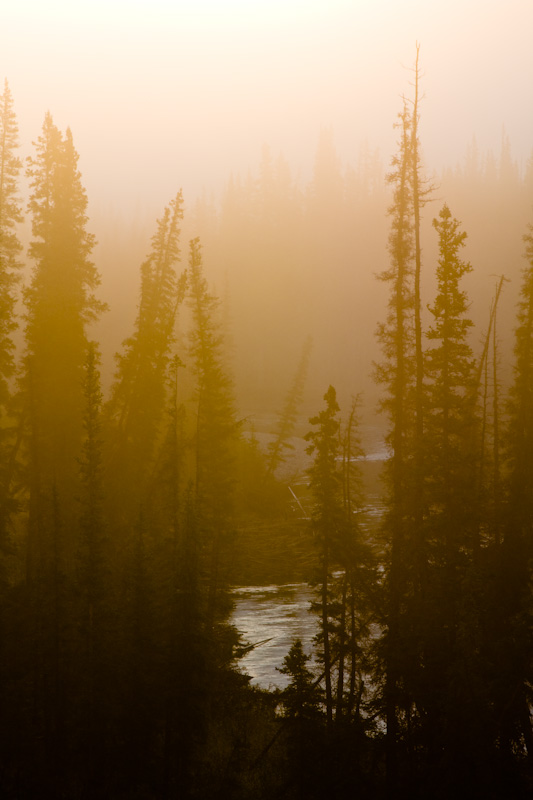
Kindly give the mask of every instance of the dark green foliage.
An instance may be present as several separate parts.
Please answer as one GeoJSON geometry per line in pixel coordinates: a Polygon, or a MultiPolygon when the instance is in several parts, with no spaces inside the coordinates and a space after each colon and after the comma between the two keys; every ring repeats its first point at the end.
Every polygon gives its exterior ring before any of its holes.
{"type": "Polygon", "coordinates": [[[297,798],[316,797],[323,780],[322,768],[325,756],[324,749],[325,740],[321,706],[321,692],[307,664],[309,657],[304,653],[301,641],[297,638],[294,642],[279,671],[289,677],[289,684],[281,693],[283,708],[284,725],[282,731],[288,758],[288,782],[289,796],[297,798]]]}
{"type": "Polygon", "coordinates": [[[320,714],[320,694],[316,684],[314,676],[307,666],[310,657],[304,653],[301,640],[296,639],[284,660],[283,665],[279,670],[282,674],[289,676],[290,680],[288,685],[282,692],[282,697],[284,712],[284,716],[288,719],[295,721],[307,722],[318,719],[320,714]]]}
{"type": "Polygon", "coordinates": [[[530,538],[533,527],[533,292],[533,226],[529,225],[528,233],[524,235],[526,266],[523,272],[523,279],[519,306],[518,310],[515,346],[515,370],[510,402],[509,462],[511,501],[511,511],[515,533],[525,538],[530,538]]]}
{"type": "Polygon", "coordinates": [[[469,663],[469,669],[481,688],[480,663],[472,652],[467,653],[468,643],[479,638],[478,588],[472,557],[477,519],[475,480],[475,436],[476,430],[474,360],[467,336],[472,323],[467,317],[468,304],[465,292],[460,289],[461,278],[472,268],[459,257],[467,235],[461,229],[445,204],[433,225],[439,236],[439,259],[437,269],[437,295],[430,309],[434,321],[427,334],[430,345],[426,353],[426,411],[424,440],[425,490],[426,505],[424,513],[425,580],[420,594],[411,605],[411,635],[419,651],[417,668],[405,678],[405,682],[414,703],[413,716],[417,738],[424,740],[431,769],[441,769],[441,753],[453,764],[461,748],[454,739],[459,728],[468,739],[475,734],[466,734],[467,720],[480,714],[479,700],[470,695],[461,664],[469,663]]]}
{"type": "Polygon", "coordinates": [[[414,399],[416,380],[415,314],[416,299],[413,281],[415,276],[415,232],[413,215],[412,172],[413,121],[404,100],[404,107],[399,119],[400,138],[398,155],[393,158],[392,171],[387,178],[394,188],[393,203],[390,209],[391,227],[389,238],[390,268],[379,276],[391,285],[386,322],[378,327],[378,336],[383,348],[384,360],[377,368],[376,379],[385,386],[386,395],[381,404],[390,417],[390,430],[387,440],[392,452],[387,465],[387,479],[389,496],[386,526],[387,546],[387,608],[383,663],[386,676],[384,694],[387,734],[387,776],[391,791],[397,780],[397,752],[399,708],[405,702],[401,692],[401,673],[408,669],[405,660],[410,655],[405,643],[401,615],[403,599],[412,592],[413,538],[414,487],[418,485],[418,470],[414,471],[416,417],[414,399]]]}
{"type": "Polygon", "coordinates": [[[6,80],[3,93],[0,97],[0,550],[5,551],[8,545],[8,526],[11,513],[17,508],[12,489],[13,473],[13,446],[16,439],[9,417],[11,393],[9,383],[15,371],[13,335],[17,327],[15,312],[16,298],[15,290],[19,277],[21,244],[17,235],[16,225],[22,221],[22,216],[18,193],[18,181],[22,164],[16,153],[18,145],[18,128],[11,94],[6,80]]]}
{"type": "Polygon", "coordinates": [[[224,595],[227,567],[224,562],[224,553],[232,533],[233,496],[234,482],[234,444],[238,434],[231,383],[223,358],[223,340],[216,314],[218,302],[209,292],[203,273],[200,242],[196,239],[191,241],[188,274],[189,300],[192,316],[189,351],[196,379],[196,415],[194,439],[195,459],[195,501],[199,534],[206,552],[205,565],[209,589],[208,612],[209,624],[214,624],[220,613],[224,613],[224,595]]]}
{"type": "Polygon", "coordinates": [[[4,415],[9,396],[8,379],[14,374],[14,345],[12,336],[16,328],[15,311],[15,289],[19,278],[21,245],[15,226],[23,220],[18,193],[18,182],[22,164],[16,153],[18,146],[18,128],[11,94],[6,80],[3,93],[0,97],[0,406],[4,415]]]}
{"type": "Polygon", "coordinates": [[[95,238],[86,230],[87,216],[87,200],[77,166],[78,156],[74,148],[70,129],[63,137],[47,113],[40,138],[36,142],[36,156],[27,160],[32,192],[29,205],[32,216],[33,239],[30,246],[30,254],[35,262],[31,286],[24,292],[27,310],[25,376],[26,413],[31,430],[31,471],[43,490],[48,490],[54,478],[61,502],[70,522],[71,506],[66,505],[66,493],[72,497],[76,483],[76,460],[79,456],[82,436],[83,370],[87,348],[86,326],[105,308],[93,294],[99,283],[98,273],[90,258],[95,238]]]}
{"type": "Polygon", "coordinates": [[[105,766],[105,753],[108,746],[110,725],[104,710],[109,703],[112,680],[110,664],[110,650],[114,632],[113,617],[113,595],[111,584],[109,533],[104,514],[102,411],[102,396],[99,367],[100,359],[96,344],[89,342],[85,366],[84,391],[83,428],[84,437],[79,465],[81,477],[80,510],[80,537],[78,555],[76,612],[79,635],[75,664],[79,679],[77,703],[81,729],[80,744],[86,754],[85,765],[87,782],[94,792],[100,791],[99,777],[105,766]]]}
{"type": "Polygon", "coordinates": [[[131,523],[131,509],[126,498],[134,486],[137,493],[145,493],[153,476],[154,461],[166,404],[167,372],[171,355],[171,348],[175,340],[175,326],[178,310],[185,297],[186,281],[184,272],[179,279],[175,269],[180,259],[179,240],[183,206],[182,196],[180,191],[158,221],[150,253],[141,266],[141,283],[139,304],[133,335],[124,341],[122,353],[117,356],[118,367],[106,412],[110,440],[113,489],[121,497],[120,510],[131,523]],[[119,463],[127,466],[127,471],[118,473],[116,468],[119,463]]]}
{"type": "Polygon", "coordinates": [[[311,442],[308,452],[314,456],[314,463],[309,470],[310,482],[314,503],[311,522],[318,560],[317,580],[318,588],[315,609],[321,622],[317,640],[324,673],[326,719],[329,727],[335,722],[336,728],[350,721],[363,728],[364,683],[369,669],[368,657],[369,625],[373,618],[369,603],[368,588],[375,581],[372,554],[359,523],[361,512],[361,477],[355,460],[362,452],[358,443],[357,401],[353,402],[346,429],[342,435],[335,389],[330,386],[325,396],[326,408],[309,421],[318,429],[307,434],[306,440],[311,442]]]}
{"type": "Polygon", "coordinates": [[[502,767],[508,780],[515,780],[516,752],[526,756],[530,765],[533,761],[533,733],[530,714],[533,699],[531,692],[532,679],[531,658],[533,643],[531,620],[533,601],[531,592],[533,563],[533,403],[533,229],[530,225],[524,237],[526,266],[524,270],[518,309],[515,342],[514,380],[510,392],[507,440],[507,500],[504,517],[505,523],[503,541],[497,553],[498,562],[495,566],[496,582],[494,595],[488,599],[496,627],[492,636],[487,637],[491,652],[494,670],[491,676],[496,690],[502,767]],[[511,697],[509,685],[515,687],[511,697]]]}
{"type": "Polygon", "coordinates": [[[102,452],[103,447],[101,413],[103,396],[100,387],[99,356],[95,343],[91,342],[88,347],[85,369],[84,394],[85,405],[83,417],[84,440],[82,446],[82,453],[79,460],[82,486],[80,532],[80,579],[82,590],[91,609],[102,590],[102,583],[105,566],[104,548],[105,544],[105,530],[103,514],[103,475],[102,452]]]}
{"type": "Polygon", "coordinates": [[[468,512],[473,512],[475,487],[473,481],[475,475],[474,454],[475,409],[473,405],[474,396],[474,358],[466,336],[473,323],[466,316],[468,305],[466,293],[459,288],[460,279],[471,270],[471,265],[460,260],[460,252],[467,234],[460,232],[458,221],[454,219],[445,204],[433,225],[439,236],[439,260],[437,268],[438,291],[434,304],[429,307],[435,321],[426,334],[430,344],[426,357],[426,371],[428,382],[426,432],[425,441],[427,453],[425,474],[428,485],[430,528],[435,531],[437,552],[434,557],[451,562],[461,547],[473,545],[466,532],[473,527],[471,513],[469,525],[468,512]],[[459,541],[451,542],[454,531],[463,538],[459,541]]]}
{"type": "Polygon", "coordinates": [[[317,426],[317,430],[309,432],[305,438],[311,443],[306,451],[314,457],[314,462],[309,471],[310,483],[315,502],[312,518],[314,531],[317,538],[320,564],[319,568],[321,637],[322,656],[324,665],[326,716],[329,725],[333,720],[332,657],[330,639],[330,631],[329,586],[331,579],[334,549],[339,539],[344,522],[341,475],[338,466],[337,459],[340,449],[340,422],[338,418],[339,408],[334,387],[330,386],[324,396],[326,407],[317,416],[310,418],[310,424],[317,426]]]}
{"type": "MultiPolygon", "coordinates": [[[[141,266],[141,282],[139,306],[133,335],[124,341],[124,352],[117,356],[118,368],[110,406],[110,411],[116,422],[122,438],[126,440],[138,439],[141,433],[148,442],[153,439],[153,431],[156,427],[164,405],[166,371],[169,358],[169,349],[174,340],[174,327],[178,308],[184,297],[185,285],[184,275],[179,280],[175,269],[180,259],[179,240],[180,231],[179,225],[183,215],[183,202],[181,191],[165,210],[161,219],[157,223],[157,231],[152,240],[151,252],[141,266]]],[[[143,442],[143,451],[149,446],[143,442]]]]}

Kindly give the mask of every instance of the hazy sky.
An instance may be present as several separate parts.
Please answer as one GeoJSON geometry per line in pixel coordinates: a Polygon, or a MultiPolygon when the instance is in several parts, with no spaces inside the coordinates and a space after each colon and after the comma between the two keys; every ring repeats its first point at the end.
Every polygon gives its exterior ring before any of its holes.
{"type": "Polygon", "coordinates": [[[80,164],[90,201],[127,207],[136,201],[162,207],[181,185],[188,199],[204,187],[218,189],[231,172],[257,166],[263,142],[269,144],[274,154],[282,151],[298,171],[308,174],[321,126],[331,126],[342,159],[355,162],[362,141],[378,146],[387,164],[395,147],[394,119],[401,106],[400,95],[408,92],[417,39],[421,44],[424,98],[421,130],[426,166],[431,170],[460,160],[474,134],[481,149],[499,150],[503,126],[509,135],[515,158],[524,165],[533,148],[533,107],[531,91],[533,75],[533,0],[200,0],[3,0],[0,31],[1,77],[7,77],[13,94],[25,156],[39,133],[46,109],[62,129],[70,124],[81,159],[80,164]]]}

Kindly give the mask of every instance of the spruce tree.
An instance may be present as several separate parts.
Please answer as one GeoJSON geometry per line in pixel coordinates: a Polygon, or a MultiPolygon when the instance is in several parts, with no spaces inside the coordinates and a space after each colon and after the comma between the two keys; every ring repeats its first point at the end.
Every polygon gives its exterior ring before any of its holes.
{"type": "Polygon", "coordinates": [[[507,772],[507,780],[521,765],[516,753],[526,753],[530,777],[533,769],[533,731],[531,716],[533,676],[531,666],[533,639],[530,622],[533,605],[531,591],[533,568],[533,224],[524,236],[526,266],[523,273],[515,334],[515,347],[514,380],[511,388],[508,411],[509,420],[507,434],[507,493],[504,513],[503,540],[496,562],[497,590],[491,611],[495,617],[497,636],[498,669],[494,677],[494,684],[497,692],[495,705],[499,726],[498,732],[503,765],[507,772]],[[508,686],[513,686],[514,690],[511,697],[508,686]]]}
{"type": "Polygon", "coordinates": [[[29,209],[32,214],[32,239],[29,252],[35,263],[31,283],[25,293],[26,313],[26,349],[20,397],[27,431],[27,460],[26,469],[28,498],[27,595],[32,614],[27,623],[36,648],[29,678],[36,722],[30,734],[35,744],[37,761],[43,758],[35,778],[43,782],[44,791],[59,791],[70,767],[65,748],[74,744],[71,725],[77,700],[73,682],[73,594],[79,537],[79,508],[77,503],[82,483],[78,464],[84,436],[84,368],[87,350],[87,328],[104,307],[94,296],[100,278],[90,258],[95,239],[87,230],[87,200],[77,165],[78,158],[69,129],[64,136],[54,124],[50,114],[46,114],[41,134],[35,145],[37,154],[27,161],[31,190],[29,209]]]}
{"type": "Polygon", "coordinates": [[[365,674],[368,670],[367,647],[370,640],[370,624],[375,618],[371,596],[376,579],[374,558],[369,538],[365,532],[363,479],[360,462],[364,455],[359,432],[359,396],[352,399],[348,418],[341,433],[342,461],[343,509],[345,518],[337,556],[342,573],[336,580],[339,608],[335,633],[338,643],[338,671],[336,709],[336,720],[343,718],[354,719],[356,723],[362,723],[361,710],[365,685],[365,674]],[[344,686],[347,682],[347,692],[344,686]]]}
{"type": "Polygon", "coordinates": [[[310,657],[304,652],[301,640],[296,638],[284,659],[282,667],[277,670],[288,678],[288,684],[281,692],[284,723],[282,730],[288,763],[288,772],[292,791],[290,795],[301,800],[315,796],[323,778],[320,767],[324,768],[324,744],[322,730],[321,692],[308,664],[310,657]]]}
{"type": "Polygon", "coordinates": [[[387,730],[387,778],[391,793],[397,780],[398,711],[401,699],[399,686],[402,673],[407,667],[400,662],[407,652],[402,640],[404,633],[401,613],[404,599],[410,592],[412,558],[408,555],[411,544],[409,540],[412,518],[412,470],[414,423],[413,393],[415,382],[415,337],[413,313],[414,305],[413,279],[414,259],[411,170],[412,158],[412,120],[405,103],[398,124],[400,132],[399,151],[392,161],[393,170],[387,178],[393,186],[393,203],[389,211],[391,218],[391,231],[389,237],[390,268],[381,274],[380,278],[392,285],[386,322],[379,325],[378,334],[384,353],[384,361],[377,367],[376,379],[385,386],[387,392],[381,406],[390,416],[390,431],[387,440],[392,452],[387,465],[387,481],[389,490],[388,511],[385,523],[388,540],[387,553],[387,628],[384,640],[384,662],[385,678],[384,701],[387,730]]]}
{"type": "Polygon", "coordinates": [[[85,362],[83,425],[84,436],[79,464],[81,476],[80,511],[80,534],[77,589],[80,596],[79,627],[81,638],[79,673],[80,677],[79,688],[82,702],[81,731],[85,754],[88,784],[96,791],[101,774],[105,749],[108,744],[108,709],[110,692],[109,681],[109,654],[111,639],[112,598],[109,589],[109,559],[108,536],[104,516],[102,413],[102,396],[99,366],[100,358],[96,344],[90,341],[85,362]]]}
{"type": "MultiPolygon", "coordinates": [[[[224,342],[218,312],[219,300],[210,292],[204,273],[200,242],[195,239],[190,242],[188,278],[188,302],[191,313],[191,325],[189,333],[189,360],[195,378],[193,447],[194,453],[193,479],[187,499],[180,546],[181,564],[178,574],[180,594],[176,608],[177,632],[179,645],[177,667],[179,674],[183,676],[183,692],[189,695],[180,702],[183,714],[175,731],[184,749],[184,759],[178,766],[179,783],[185,787],[191,778],[191,764],[186,763],[187,753],[201,755],[200,747],[209,741],[207,737],[222,721],[226,721],[238,696],[237,690],[247,681],[234,670],[235,648],[238,643],[238,633],[227,623],[232,604],[228,590],[230,560],[234,539],[235,450],[238,436],[238,424],[235,416],[233,386],[225,359],[224,342]],[[180,643],[189,642],[187,652],[180,643]]],[[[225,777],[219,791],[224,795],[224,784],[230,777],[225,777]]],[[[204,794],[213,791],[206,786],[204,794]]]]}
{"type": "Polygon", "coordinates": [[[423,527],[426,510],[426,503],[424,495],[425,456],[424,437],[424,417],[425,409],[424,386],[424,363],[421,291],[422,279],[421,212],[433,187],[427,185],[422,173],[419,135],[420,107],[420,86],[421,72],[419,64],[420,46],[417,42],[414,71],[414,96],[412,102],[410,159],[411,163],[410,176],[412,199],[412,212],[414,255],[413,295],[414,311],[415,379],[415,418],[413,480],[413,524],[414,556],[416,563],[415,584],[419,602],[424,603],[427,586],[427,561],[423,527]]]}
{"type": "Polygon", "coordinates": [[[415,672],[415,684],[411,687],[430,764],[434,767],[442,751],[451,759],[456,758],[459,749],[453,744],[466,734],[473,709],[465,698],[466,690],[461,678],[460,664],[471,659],[464,649],[470,633],[471,640],[476,638],[478,621],[473,594],[473,555],[476,523],[475,453],[475,362],[467,336],[473,322],[466,316],[469,305],[467,295],[460,287],[461,279],[473,269],[460,256],[467,237],[445,203],[433,225],[439,237],[439,258],[437,268],[437,295],[430,309],[434,321],[427,333],[429,347],[426,356],[427,397],[425,441],[425,466],[426,492],[429,508],[424,527],[430,579],[424,604],[418,616],[418,634],[421,640],[421,668],[415,672]]]}
{"type": "Polygon", "coordinates": [[[225,582],[223,560],[231,532],[231,522],[233,513],[234,463],[234,444],[237,434],[232,385],[223,355],[223,340],[217,315],[218,300],[210,293],[204,276],[200,242],[196,238],[190,242],[190,250],[188,274],[189,300],[192,316],[189,351],[196,379],[195,482],[198,526],[202,536],[207,556],[207,568],[209,592],[208,603],[208,625],[213,625],[220,614],[225,582]]]}
{"type": "Polygon", "coordinates": [[[18,182],[22,164],[16,153],[18,146],[18,127],[7,79],[4,84],[4,91],[0,98],[0,548],[4,548],[6,544],[8,518],[14,507],[10,489],[12,459],[9,453],[10,429],[7,418],[9,413],[10,390],[9,381],[13,376],[15,367],[13,334],[17,326],[15,315],[16,287],[19,278],[21,245],[16,230],[16,225],[22,221],[22,214],[18,192],[18,182]]]}
{"type": "Polygon", "coordinates": [[[414,276],[413,289],[414,311],[416,375],[415,403],[416,417],[416,441],[415,445],[416,481],[416,503],[419,508],[416,522],[419,527],[422,523],[422,510],[423,506],[422,487],[424,466],[423,461],[424,407],[424,367],[421,304],[422,253],[420,230],[421,226],[421,212],[432,189],[423,178],[422,170],[419,134],[420,108],[420,88],[421,70],[419,64],[420,44],[416,44],[416,57],[414,69],[414,96],[412,102],[411,125],[411,170],[414,253],[414,276]]]}
{"type": "Polygon", "coordinates": [[[117,356],[118,366],[107,411],[110,428],[111,465],[120,465],[121,475],[115,475],[113,480],[119,512],[130,518],[131,504],[127,498],[133,492],[145,492],[153,472],[156,447],[161,431],[166,401],[166,374],[175,335],[175,325],[178,309],[185,296],[185,274],[178,278],[176,269],[180,259],[179,239],[180,235],[180,223],[183,217],[183,201],[181,190],[167,207],[157,223],[157,230],[152,239],[151,251],[141,267],[141,283],[139,307],[132,336],[125,340],[122,353],[117,356]]]}
{"type": "Polygon", "coordinates": [[[333,657],[331,645],[330,595],[334,558],[342,532],[344,517],[342,499],[342,476],[337,460],[340,450],[340,431],[339,408],[334,387],[330,386],[324,397],[326,406],[317,416],[310,418],[310,424],[317,428],[305,435],[306,441],[310,442],[306,452],[314,457],[313,465],[309,468],[310,485],[314,499],[312,523],[317,541],[319,557],[319,586],[320,638],[324,668],[325,686],[326,720],[330,726],[333,718],[333,688],[332,679],[333,657]]]}
{"type": "Polygon", "coordinates": [[[19,278],[21,245],[16,230],[16,225],[22,221],[18,182],[22,164],[16,153],[18,146],[18,128],[11,94],[6,80],[3,93],[0,97],[0,408],[4,417],[9,396],[8,380],[14,373],[13,344],[12,334],[16,327],[15,314],[15,289],[19,278]]]}
{"type": "Polygon", "coordinates": [[[427,548],[424,539],[424,368],[421,305],[421,274],[422,266],[420,232],[421,211],[429,191],[422,178],[419,135],[419,48],[417,44],[412,111],[406,99],[397,124],[401,132],[398,154],[394,158],[388,180],[393,186],[393,202],[390,209],[391,227],[389,238],[390,268],[379,276],[391,284],[387,321],[377,329],[384,353],[384,361],[378,366],[377,379],[385,385],[387,393],[381,406],[390,416],[388,442],[392,451],[387,467],[387,481],[389,490],[388,511],[385,526],[387,539],[387,584],[388,598],[387,629],[383,640],[386,683],[384,696],[387,725],[387,777],[391,793],[397,779],[397,748],[400,731],[400,719],[406,721],[404,742],[409,746],[412,699],[401,686],[406,675],[416,670],[419,657],[416,634],[412,636],[409,607],[423,606],[427,585],[427,548]]]}
{"type": "Polygon", "coordinates": [[[533,531],[533,225],[529,225],[528,233],[524,235],[526,267],[523,271],[523,275],[515,336],[515,356],[514,381],[511,392],[510,403],[509,446],[510,498],[509,508],[511,515],[510,535],[528,541],[533,531]]]}
{"type": "Polygon", "coordinates": [[[33,239],[30,245],[30,254],[35,263],[31,284],[25,294],[27,313],[25,370],[25,386],[30,409],[29,418],[32,442],[30,471],[46,493],[50,491],[50,483],[53,479],[63,508],[72,503],[76,481],[76,460],[80,453],[83,423],[83,371],[87,346],[87,327],[104,308],[94,295],[100,277],[90,258],[95,239],[87,230],[87,199],[77,166],[78,158],[69,128],[63,137],[47,112],[41,134],[36,143],[36,155],[28,160],[28,174],[32,191],[29,206],[32,216],[33,239]]]}
{"type": "Polygon", "coordinates": [[[459,222],[453,218],[448,206],[444,205],[433,225],[439,236],[439,258],[437,270],[438,291],[434,303],[429,308],[434,320],[427,333],[430,346],[426,355],[426,369],[428,381],[427,458],[426,477],[430,484],[432,513],[432,525],[442,526],[435,544],[440,551],[439,556],[449,562],[455,561],[457,549],[473,545],[468,539],[452,541],[453,537],[466,536],[468,511],[472,506],[474,491],[472,480],[474,474],[473,453],[466,448],[472,448],[474,421],[472,399],[475,376],[473,354],[467,338],[468,332],[473,323],[466,315],[469,303],[466,294],[459,286],[461,278],[472,270],[470,264],[461,260],[460,253],[466,238],[466,233],[460,231],[459,222]]]}
{"type": "Polygon", "coordinates": [[[83,420],[84,436],[80,461],[80,470],[82,478],[81,513],[81,584],[88,603],[88,616],[93,619],[95,603],[101,600],[104,559],[103,547],[104,539],[103,496],[101,410],[103,397],[100,385],[99,356],[95,343],[90,341],[88,348],[85,368],[84,393],[85,404],[83,420]]]}

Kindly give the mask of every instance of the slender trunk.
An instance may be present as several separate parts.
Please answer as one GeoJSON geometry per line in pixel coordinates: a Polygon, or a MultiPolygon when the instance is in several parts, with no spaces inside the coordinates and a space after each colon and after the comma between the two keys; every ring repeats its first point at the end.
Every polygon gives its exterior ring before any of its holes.
{"type": "Polygon", "coordinates": [[[415,552],[418,560],[417,571],[418,588],[422,601],[426,593],[426,566],[425,545],[423,534],[424,457],[424,366],[422,342],[421,299],[421,257],[420,224],[421,195],[420,180],[420,163],[418,133],[419,83],[420,74],[419,63],[419,45],[417,42],[416,49],[413,112],[411,134],[412,179],[415,257],[414,290],[415,359],[416,363],[415,394],[415,456],[414,515],[414,531],[416,539],[415,552]]]}
{"type": "Polygon", "coordinates": [[[407,202],[408,168],[407,159],[404,155],[400,180],[400,199],[398,233],[398,241],[396,249],[397,273],[395,288],[395,324],[396,332],[395,369],[396,373],[393,388],[393,444],[392,487],[393,491],[391,559],[389,573],[389,600],[385,695],[386,717],[386,760],[387,782],[389,795],[393,796],[397,781],[397,738],[398,734],[397,713],[398,685],[399,676],[397,659],[400,647],[399,610],[401,595],[401,566],[404,542],[403,534],[406,475],[404,444],[406,431],[406,416],[405,401],[407,377],[406,360],[406,302],[405,298],[407,265],[405,255],[408,211],[407,202]]]}
{"type": "Polygon", "coordinates": [[[357,671],[356,635],[356,622],[355,605],[354,582],[353,575],[350,580],[350,630],[351,642],[350,677],[350,681],[348,703],[348,711],[350,715],[353,710],[355,699],[355,694],[357,671]]]}
{"type": "Polygon", "coordinates": [[[497,303],[503,282],[503,275],[498,288],[497,297],[495,303],[493,333],[493,490],[494,516],[493,520],[494,528],[494,541],[498,548],[500,544],[500,474],[499,451],[500,447],[499,438],[499,430],[498,361],[497,338],[497,303]]]}
{"type": "Polygon", "coordinates": [[[52,532],[53,537],[52,568],[53,602],[52,614],[53,648],[52,664],[53,676],[52,682],[53,686],[52,698],[53,708],[51,717],[54,721],[53,739],[54,743],[53,752],[53,768],[58,778],[62,767],[60,762],[64,757],[65,711],[64,680],[62,665],[63,654],[61,629],[62,625],[62,613],[61,590],[60,547],[61,525],[57,490],[54,484],[53,491],[53,509],[52,532]]]}
{"type": "Polygon", "coordinates": [[[344,679],[345,642],[346,635],[346,610],[347,592],[348,578],[346,570],[343,579],[340,626],[339,635],[339,651],[338,674],[337,687],[336,710],[336,722],[340,721],[343,711],[344,679]]]}
{"type": "Polygon", "coordinates": [[[174,379],[172,405],[172,425],[170,445],[170,468],[172,476],[171,495],[172,557],[171,595],[170,602],[170,630],[168,682],[164,737],[164,785],[165,797],[172,797],[176,771],[176,728],[177,702],[175,681],[177,672],[178,650],[178,633],[180,624],[179,615],[178,599],[180,590],[179,572],[180,568],[179,560],[180,530],[178,427],[178,369],[180,365],[177,358],[173,364],[174,374],[174,379]]]}
{"type": "Polygon", "coordinates": [[[419,93],[419,45],[417,45],[415,68],[415,92],[411,133],[412,145],[412,178],[415,252],[414,299],[416,370],[416,388],[415,392],[416,416],[416,445],[417,473],[417,494],[420,494],[423,465],[422,460],[423,424],[423,382],[424,372],[422,342],[421,302],[421,255],[420,232],[420,211],[421,205],[420,188],[418,140],[418,115],[419,93]]]}
{"type": "Polygon", "coordinates": [[[332,696],[331,673],[331,659],[329,633],[328,612],[328,584],[329,562],[327,548],[326,544],[323,562],[322,588],[321,593],[323,642],[324,658],[324,666],[326,697],[326,716],[328,728],[332,722],[332,711],[333,707],[332,696]]]}
{"type": "MultiPolygon", "coordinates": [[[[487,423],[488,391],[488,359],[491,333],[494,320],[494,301],[492,301],[489,314],[489,325],[485,336],[482,354],[479,363],[470,400],[470,404],[473,414],[479,394],[481,383],[483,378],[482,423],[479,444],[479,448],[473,447],[479,454],[476,460],[476,476],[474,482],[476,501],[479,505],[482,496],[485,478],[487,423]]],[[[474,525],[473,537],[473,548],[474,560],[478,560],[481,546],[480,531],[481,520],[479,516],[474,525]]]]}

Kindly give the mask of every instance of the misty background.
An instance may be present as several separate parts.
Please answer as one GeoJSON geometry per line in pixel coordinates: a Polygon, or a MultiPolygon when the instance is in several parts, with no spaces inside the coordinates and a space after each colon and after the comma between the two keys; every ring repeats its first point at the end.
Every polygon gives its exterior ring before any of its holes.
{"type": "MultiPolygon", "coordinates": [[[[410,96],[416,40],[423,72],[420,134],[426,177],[435,188],[423,213],[423,306],[432,301],[437,238],[430,224],[445,200],[468,234],[465,254],[475,269],[464,283],[472,302],[474,349],[480,344],[498,274],[509,277],[499,306],[503,370],[508,365],[522,256],[522,235],[533,214],[533,111],[528,90],[533,67],[530,33],[533,27],[533,7],[528,0],[447,2],[225,2],[29,2],[25,0],[4,7],[0,39],[4,75],[9,81],[19,125],[22,158],[31,155],[47,109],[61,129],[71,126],[89,199],[90,229],[96,236],[95,262],[103,277],[99,296],[110,305],[95,334],[102,342],[104,379],[109,385],[117,349],[131,330],[138,298],[139,266],[147,253],[157,217],[180,186],[184,190],[185,214],[182,243],[199,234],[203,246],[206,274],[222,301],[228,334],[235,343],[232,364],[240,408],[249,413],[279,409],[309,334],[314,340],[304,412],[313,410],[329,382],[334,384],[344,405],[352,394],[363,392],[366,415],[375,413],[377,391],[371,379],[373,361],[380,357],[374,330],[384,315],[387,290],[375,277],[387,266],[389,190],[385,181],[398,136],[393,126],[405,95],[410,96]]],[[[30,239],[28,219],[22,239],[30,239]]]]}

